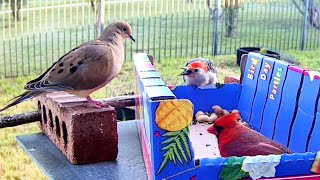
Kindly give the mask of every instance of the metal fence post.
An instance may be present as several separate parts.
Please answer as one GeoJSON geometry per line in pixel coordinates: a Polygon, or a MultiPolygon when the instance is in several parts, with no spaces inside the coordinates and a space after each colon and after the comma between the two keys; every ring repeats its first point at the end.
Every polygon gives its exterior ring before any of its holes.
{"type": "Polygon", "coordinates": [[[215,21],[214,36],[214,45],[213,49],[214,48],[213,52],[214,54],[212,55],[216,56],[218,53],[217,54],[218,42],[218,31],[219,27],[218,29],[219,21],[219,16],[218,9],[219,11],[218,2],[220,0],[215,0],[215,14],[214,12],[215,17],[215,21]]]}
{"type": "Polygon", "coordinates": [[[303,25],[302,33],[301,46],[301,50],[304,50],[306,41],[305,37],[306,38],[307,36],[307,32],[306,27],[307,29],[308,14],[309,4],[309,0],[305,0],[304,18],[303,25]]]}

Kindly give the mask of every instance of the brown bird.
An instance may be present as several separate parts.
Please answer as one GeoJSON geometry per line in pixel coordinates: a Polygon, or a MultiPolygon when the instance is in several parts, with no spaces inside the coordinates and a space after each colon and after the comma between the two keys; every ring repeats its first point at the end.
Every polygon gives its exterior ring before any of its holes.
{"type": "Polygon", "coordinates": [[[90,105],[99,108],[108,106],[90,98],[91,93],[103,87],[115,78],[121,69],[124,61],[124,48],[123,41],[128,38],[135,42],[135,40],[132,35],[132,31],[131,27],[128,23],[120,21],[121,22],[115,22],[111,24],[101,33],[100,37],[92,41],[83,44],[73,49],[64,55],[39,77],[27,83],[24,87],[27,91],[13,99],[11,103],[4,107],[0,112],[12,106],[45,93],[57,91],[64,91],[81,97],[85,97],[90,105]]]}

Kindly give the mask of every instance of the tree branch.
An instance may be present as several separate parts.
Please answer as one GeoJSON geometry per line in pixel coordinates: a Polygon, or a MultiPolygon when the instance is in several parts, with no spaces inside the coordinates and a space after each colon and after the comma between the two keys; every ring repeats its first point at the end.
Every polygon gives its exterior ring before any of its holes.
{"type": "Polygon", "coordinates": [[[35,111],[31,112],[25,113],[9,116],[1,117],[0,120],[0,128],[2,128],[18,126],[18,125],[30,123],[40,121],[41,117],[41,112],[39,111],[35,111]]]}
{"type": "MultiPolygon", "coordinates": [[[[41,111],[37,110],[39,111],[36,111],[24,113],[8,116],[2,117],[0,117],[0,128],[12,127],[24,124],[40,121],[41,119],[41,111]]],[[[98,100],[100,101],[110,105],[111,106],[115,108],[121,108],[126,107],[135,106],[135,102],[138,97],[138,95],[132,95],[128,96],[120,96],[109,98],[98,100]]]]}
{"type": "MultiPolygon", "coordinates": [[[[293,3],[298,10],[302,15],[304,15],[304,11],[301,9],[296,1],[297,0],[292,0],[293,3]]],[[[304,0],[302,0],[302,1],[303,1],[304,0]]]]}

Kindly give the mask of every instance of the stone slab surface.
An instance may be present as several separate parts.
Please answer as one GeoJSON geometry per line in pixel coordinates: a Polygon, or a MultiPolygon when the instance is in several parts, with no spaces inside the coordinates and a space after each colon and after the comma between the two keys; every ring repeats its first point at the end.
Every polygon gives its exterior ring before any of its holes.
{"type": "Polygon", "coordinates": [[[147,176],[140,143],[137,126],[137,121],[118,122],[119,146],[119,152],[117,160],[83,165],[72,165],[50,140],[43,133],[39,133],[27,135],[17,136],[17,140],[19,144],[28,154],[49,179],[63,180],[72,179],[95,179],[130,180],[146,180],[147,176]]]}

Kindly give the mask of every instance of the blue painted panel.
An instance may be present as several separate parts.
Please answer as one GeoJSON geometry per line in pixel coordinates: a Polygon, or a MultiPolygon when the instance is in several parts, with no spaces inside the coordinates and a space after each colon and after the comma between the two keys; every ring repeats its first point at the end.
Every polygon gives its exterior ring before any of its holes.
{"type": "Polygon", "coordinates": [[[251,115],[251,117],[249,121],[250,125],[256,130],[260,128],[264,107],[266,103],[268,95],[270,80],[271,82],[271,76],[272,74],[275,61],[273,58],[267,57],[269,58],[263,58],[263,61],[257,84],[257,88],[255,97],[254,97],[252,110],[251,115]]]}
{"type": "Polygon", "coordinates": [[[305,112],[301,109],[299,108],[297,112],[296,120],[292,129],[292,132],[289,140],[289,147],[292,151],[301,153],[306,151],[305,150],[308,136],[311,129],[311,125],[313,120],[313,114],[310,114],[305,112]]]}
{"type": "Polygon", "coordinates": [[[268,98],[265,107],[262,118],[262,120],[260,128],[260,132],[264,135],[269,138],[272,138],[273,133],[275,127],[274,126],[275,120],[277,116],[282,97],[282,91],[287,72],[288,67],[288,63],[281,61],[276,61],[274,65],[274,69],[272,75],[272,79],[269,86],[270,86],[268,94],[268,98]]]}
{"type": "Polygon", "coordinates": [[[292,176],[305,175],[310,174],[310,170],[315,159],[316,154],[314,153],[303,153],[299,154],[295,153],[296,154],[289,154],[281,155],[281,160],[279,165],[277,166],[276,167],[276,177],[285,177],[292,176]]]}
{"type": "Polygon", "coordinates": [[[218,180],[219,174],[223,165],[227,159],[228,158],[214,158],[216,159],[202,158],[204,159],[200,159],[200,172],[196,180],[200,179],[201,180],[218,180]]]}
{"type": "Polygon", "coordinates": [[[159,144],[154,142],[156,141],[156,139],[154,135],[154,133],[156,130],[154,126],[155,118],[154,108],[155,106],[157,107],[159,103],[158,102],[154,102],[148,101],[148,116],[149,114],[148,125],[149,127],[148,132],[150,136],[150,141],[151,159],[152,166],[153,178],[157,177],[155,175],[157,162],[158,158],[158,150],[159,144]]]}
{"type": "Polygon", "coordinates": [[[153,65],[151,63],[146,53],[137,53],[139,54],[134,54],[133,57],[135,68],[138,73],[140,72],[155,71],[155,69],[153,65]]]}
{"type": "Polygon", "coordinates": [[[218,105],[225,109],[230,110],[237,109],[239,96],[240,94],[241,89],[241,85],[239,84],[227,84],[222,87],[218,89],[217,88],[207,89],[201,89],[197,88],[194,86],[178,86],[173,90],[172,91],[176,96],[179,99],[189,99],[194,105],[194,113],[197,113],[199,111],[212,112],[212,106],[214,105],[218,105]]]}
{"type": "MultiPolygon", "coordinates": [[[[159,180],[170,176],[177,175],[179,171],[180,172],[184,171],[193,167],[194,167],[193,158],[194,160],[194,153],[192,148],[190,148],[191,152],[191,161],[190,159],[188,164],[183,159],[183,164],[181,164],[176,158],[176,164],[171,160],[169,160],[166,166],[163,170],[162,172],[157,175],[156,175],[164,159],[164,155],[166,152],[166,150],[160,150],[164,147],[161,143],[165,141],[168,138],[161,136],[166,132],[159,128],[155,122],[156,110],[159,104],[159,102],[150,102],[151,106],[150,107],[150,111],[152,115],[152,117],[150,120],[152,132],[151,133],[152,148],[153,158],[153,166],[154,178],[159,180]],[[160,132],[160,136],[155,136],[155,132],[160,132]]],[[[189,146],[191,144],[189,140],[188,141],[189,146]]]]}
{"type": "Polygon", "coordinates": [[[307,141],[311,128],[314,119],[316,102],[318,101],[317,96],[318,96],[320,81],[312,81],[312,83],[309,76],[307,72],[303,73],[305,74],[300,96],[298,104],[298,109],[296,117],[294,121],[291,133],[289,134],[290,138],[289,144],[289,148],[296,152],[305,152],[306,144],[307,146],[307,141]]]}
{"type": "Polygon", "coordinates": [[[170,89],[166,86],[153,86],[149,87],[145,87],[145,90],[148,95],[149,98],[154,101],[157,100],[173,99],[177,98],[175,96],[170,89]]]}
{"type": "Polygon", "coordinates": [[[135,67],[137,72],[142,72],[151,71],[155,71],[155,69],[153,65],[152,65],[150,61],[148,62],[143,62],[135,63],[135,67]]]}
{"type": "Polygon", "coordinates": [[[274,133],[273,138],[276,141],[284,145],[287,145],[291,123],[294,116],[295,111],[297,104],[298,97],[297,97],[299,89],[301,88],[304,69],[303,69],[299,67],[289,66],[287,74],[287,76],[284,87],[283,86],[282,100],[277,118],[275,124],[276,124],[274,133]]]}
{"type": "Polygon", "coordinates": [[[160,78],[160,76],[157,71],[141,71],[143,72],[138,72],[139,77],[140,79],[153,78],[160,78]]]}
{"type": "Polygon", "coordinates": [[[149,62],[149,59],[146,53],[137,53],[133,55],[134,64],[137,64],[141,62],[149,62]]]}
{"type": "Polygon", "coordinates": [[[166,86],[166,85],[163,81],[162,79],[158,78],[153,78],[151,79],[141,79],[141,81],[144,86],[144,87],[155,86],[166,86]]]}
{"type": "Polygon", "coordinates": [[[320,151],[320,145],[319,141],[320,137],[320,115],[319,108],[316,116],[316,119],[312,134],[311,135],[311,136],[307,150],[307,151],[311,152],[315,152],[320,151]]]}
{"type": "Polygon", "coordinates": [[[242,119],[248,122],[250,118],[252,105],[256,90],[257,82],[262,62],[263,57],[261,54],[253,53],[249,53],[243,78],[242,87],[239,103],[239,107],[238,108],[241,113],[242,119]]]}
{"type": "MultiPolygon", "coordinates": [[[[314,126],[313,126],[311,134],[310,139],[307,145],[307,151],[314,152],[320,151],[320,145],[319,141],[320,137],[320,102],[319,95],[318,93],[317,108],[317,112],[314,118],[315,118],[314,126]]],[[[319,77],[314,80],[315,81],[320,81],[319,77]]]]}

